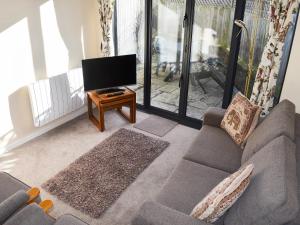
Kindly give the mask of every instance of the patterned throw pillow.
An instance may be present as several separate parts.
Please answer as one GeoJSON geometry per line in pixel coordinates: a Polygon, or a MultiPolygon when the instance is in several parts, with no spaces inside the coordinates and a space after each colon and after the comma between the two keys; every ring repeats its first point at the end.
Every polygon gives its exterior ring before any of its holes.
{"type": "Polygon", "coordinates": [[[239,92],[233,99],[227,110],[221,123],[221,127],[231,136],[235,143],[243,148],[246,141],[249,136],[253,131],[257,124],[261,110],[260,106],[255,105],[249,101],[247,97],[246,97],[239,92]]]}
{"type": "Polygon", "coordinates": [[[250,177],[252,173],[254,168],[253,164],[243,167],[233,174],[226,178],[213,189],[202,201],[195,206],[190,215],[195,218],[199,219],[208,223],[212,223],[216,221],[234,204],[247,188],[250,182],[250,177]]]}

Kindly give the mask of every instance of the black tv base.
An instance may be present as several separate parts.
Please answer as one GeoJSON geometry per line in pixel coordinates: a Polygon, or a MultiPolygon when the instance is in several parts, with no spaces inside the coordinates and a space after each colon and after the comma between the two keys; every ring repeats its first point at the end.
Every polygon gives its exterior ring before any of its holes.
{"type": "Polygon", "coordinates": [[[110,89],[99,90],[95,92],[100,95],[101,94],[108,94],[121,93],[122,91],[122,94],[125,90],[126,89],[116,88],[108,88],[110,89]]]}

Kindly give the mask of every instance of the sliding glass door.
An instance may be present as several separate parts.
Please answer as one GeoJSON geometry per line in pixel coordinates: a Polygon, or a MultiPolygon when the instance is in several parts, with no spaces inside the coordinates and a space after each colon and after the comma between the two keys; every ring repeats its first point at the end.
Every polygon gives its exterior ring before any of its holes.
{"type": "MultiPolygon", "coordinates": [[[[130,87],[137,92],[137,103],[144,109],[156,114],[180,121],[185,121],[189,124],[201,124],[204,112],[210,107],[227,107],[233,95],[238,91],[250,96],[256,72],[267,39],[268,23],[268,13],[270,1],[256,0],[245,0],[241,1],[231,0],[217,0],[211,1],[193,0],[114,0],[114,6],[111,30],[111,55],[137,54],[137,85],[130,87]],[[243,20],[247,28],[247,32],[236,24],[237,20],[243,20]]],[[[282,64],[281,70],[276,92],[280,94],[280,88],[283,81],[286,65],[295,27],[293,25],[288,32],[286,45],[284,50],[285,54],[282,64]]],[[[295,14],[294,23],[298,15],[295,14]]]]}
{"type": "Polygon", "coordinates": [[[150,43],[147,50],[151,56],[149,62],[151,65],[146,72],[146,76],[151,76],[148,80],[150,83],[148,98],[150,104],[147,106],[155,111],[167,116],[177,117],[180,120],[191,119],[200,123],[204,113],[209,107],[214,106],[221,107],[223,102],[228,71],[228,63],[230,60],[230,51],[232,44],[233,22],[236,18],[236,7],[242,6],[232,1],[211,1],[189,0],[152,0],[148,6],[151,6],[150,30],[148,33],[148,42],[150,43]]]}
{"type": "Polygon", "coordinates": [[[201,120],[206,109],[211,106],[221,106],[225,85],[227,65],[230,60],[229,55],[235,8],[236,4],[232,1],[214,1],[188,0],[114,0],[113,8],[110,45],[111,55],[137,54],[137,85],[130,87],[137,92],[137,102],[146,109],[151,109],[156,112],[163,112],[164,116],[170,115],[174,118],[181,119],[190,118],[201,120]]]}
{"type": "Polygon", "coordinates": [[[151,106],[171,112],[178,113],[180,97],[180,90],[179,83],[182,70],[183,48],[184,35],[183,22],[185,11],[186,2],[184,0],[180,1],[160,0],[152,0],[152,32],[151,44],[152,48],[151,65],[151,106]]]}
{"type": "Polygon", "coordinates": [[[226,78],[228,65],[233,23],[235,8],[233,4],[229,1],[216,1],[219,3],[207,1],[195,1],[192,40],[191,47],[189,76],[188,95],[186,116],[198,119],[202,119],[204,113],[208,107],[221,107],[223,99],[226,78]]]}

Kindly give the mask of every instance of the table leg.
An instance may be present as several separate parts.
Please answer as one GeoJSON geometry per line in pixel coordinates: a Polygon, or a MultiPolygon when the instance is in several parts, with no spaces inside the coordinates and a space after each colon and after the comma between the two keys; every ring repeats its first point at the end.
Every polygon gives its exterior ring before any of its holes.
{"type": "Polygon", "coordinates": [[[130,121],[131,123],[135,123],[136,121],[136,106],[135,99],[131,102],[130,107],[130,121]]]}
{"type": "Polygon", "coordinates": [[[133,123],[136,123],[136,95],[134,95],[134,103],[133,101],[134,107],[134,111],[133,109],[134,113],[134,118],[133,123]]]}
{"type": "Polygon", "coordinates": [[[92,110],[92,101],[90,97],[88,96],[90,95],[87,95],[88,107],[88,115],[90,119],[93,115],[92,110]]]}
{"type": "Polygon", "coordinates": [[[103,132],[105,128],[104,119],[104,111],[102,107],[101,106],[97,107],[99,108],[99,123],[100,127],[99,128],[101,132],[103,132]]]}

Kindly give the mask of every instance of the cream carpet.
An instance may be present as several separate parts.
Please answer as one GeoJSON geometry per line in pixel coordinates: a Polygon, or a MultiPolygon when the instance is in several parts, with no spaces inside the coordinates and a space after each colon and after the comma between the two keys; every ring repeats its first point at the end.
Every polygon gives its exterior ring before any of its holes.
{"type": "MultiPolygon", "coordinates": [[[[115,112],[106,112],[105,119],[106,130],[102,133],[97,130],[91,122],[87,119],[87,115],[82,116],[18,148],[7,153],[0,155],[0,169],[8,172],[19,179],[32,186],[42,187],[41,185],[95,146],[121,128],[131,129],[156,138],[158,137],[136,129],[130,124],[115,112]]],[[[158,193],[172,171],[194,140],[199,131],[182,125],[178,125],[164,136],[160,139],[170,143],[170,146],[143,171],[137,178],[122,194],[108,210],[99,218],[95,219],[75,209],[42,189],[42,199],[50,199],[54,201],[54,210],[50,213],[54,218],[66,213],[70,213],[78,217],[92,225],[127,225],[143,203],[152,198],[158,193]]],[[[141,112],[137,112],[137,123],[151,116],[141,112]]]]}

